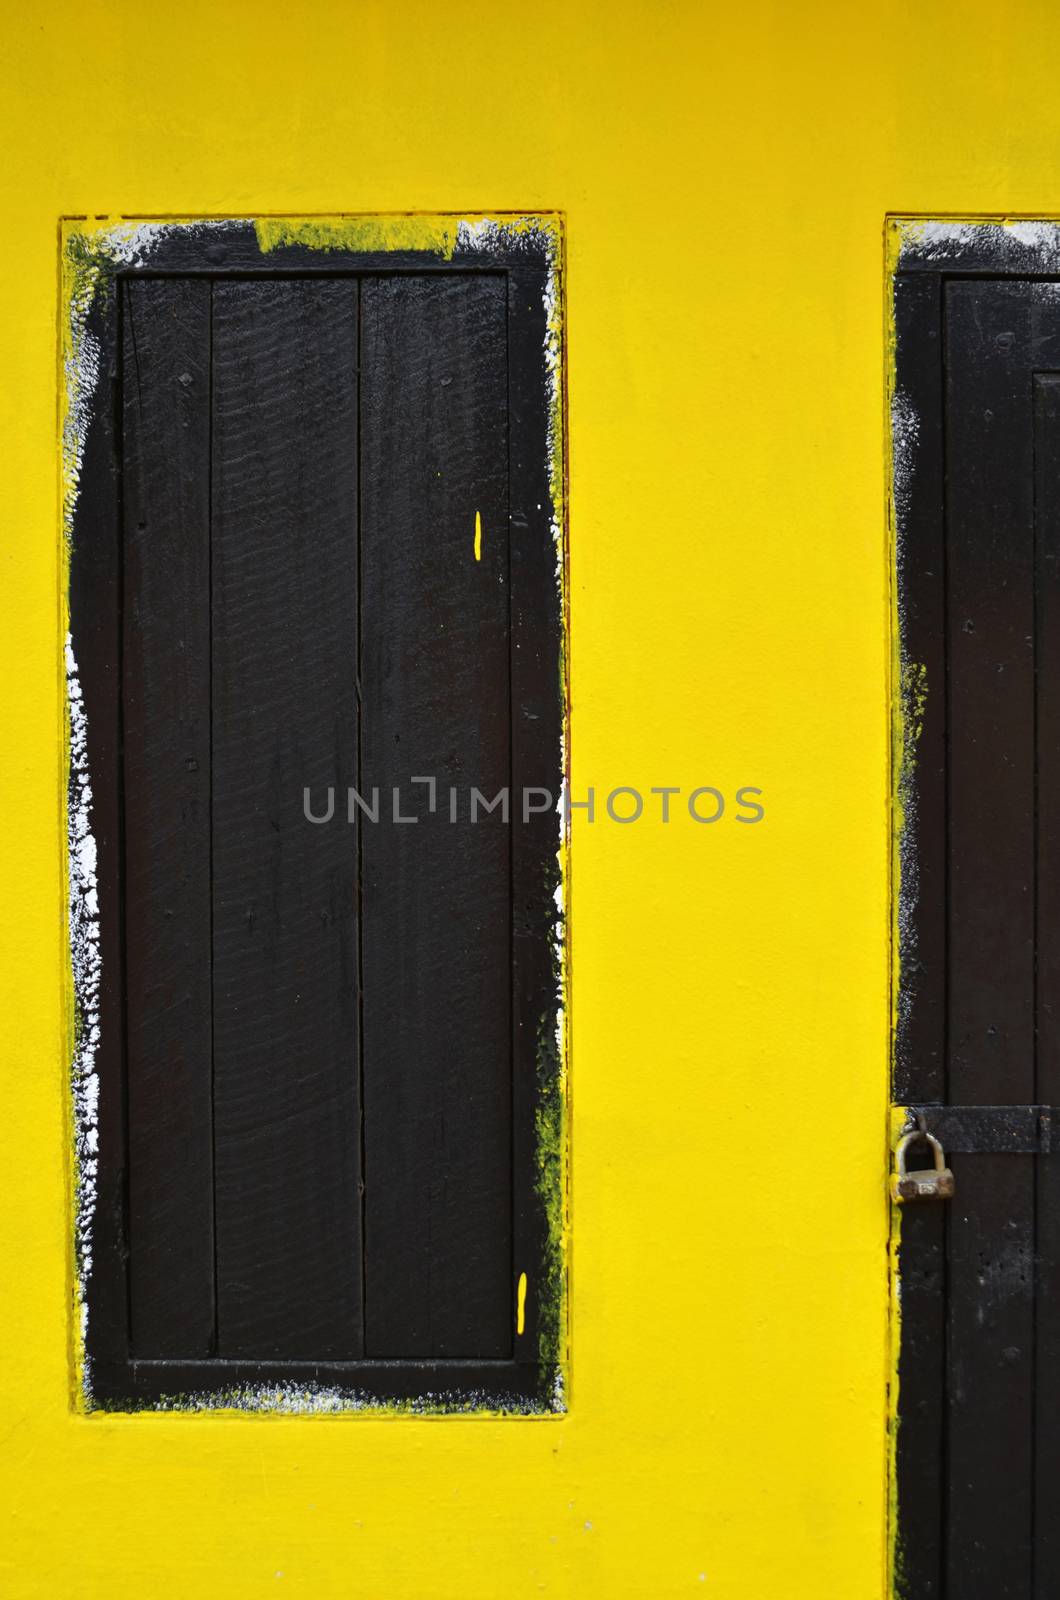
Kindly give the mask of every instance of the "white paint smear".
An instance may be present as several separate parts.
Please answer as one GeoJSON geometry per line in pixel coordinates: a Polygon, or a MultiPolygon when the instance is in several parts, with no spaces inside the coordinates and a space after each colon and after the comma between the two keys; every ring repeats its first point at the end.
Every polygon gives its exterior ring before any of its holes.
{"type": "MultiPolygon", "coordinates": [[[[96,1060],[100,1039],[99,1003],[101,962],[95,839],[91,829],[92,792],[87,759],[87,727],[83,699],[72,644],[68,635],[65,648],[70,747],[67,842],[69,926],[75,1005],[75,1032],[71,1070],[75,1141],[75,1252],[82,1341],[87,1334],[88,1288],[93,1259],[93,1227],[97,1198],[99,1135],[98,1125],[99,1083],[96,1060]]],[[[86,1357],[86,1388],[90,1382],[86,1357]]]]}

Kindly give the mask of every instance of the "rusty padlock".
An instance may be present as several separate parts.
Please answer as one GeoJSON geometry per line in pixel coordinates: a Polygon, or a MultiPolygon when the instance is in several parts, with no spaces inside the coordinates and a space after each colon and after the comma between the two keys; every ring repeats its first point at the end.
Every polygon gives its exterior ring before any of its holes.
{"type": "Polygon", "coordinates": [[[892,1178],[891,1190],[893,1199],[898,1203],[926,1199],[948,1200],[953,1197],[955,1190],[954,1173],[946,1166],[943,1148],[939,1140],[922,1128],[908,1133],[901,1139],[896,1152],[896,1170],[892,1178]],[[934,1167],[907,1171],[906,1156],[909,1145],[921,1139],[931,1146],[934,1157],[934,1167]]]}

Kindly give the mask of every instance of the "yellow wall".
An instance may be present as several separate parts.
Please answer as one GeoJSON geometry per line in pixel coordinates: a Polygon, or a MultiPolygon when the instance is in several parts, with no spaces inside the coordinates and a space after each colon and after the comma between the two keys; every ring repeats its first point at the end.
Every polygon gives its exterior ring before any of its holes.
{"type": "Polygon", "coordinates": [[[0,1589],[7,1596],[362,1596],[374,1600],[471,1600],[524,1595],[874,1600],[884,1591],[887,1276],[884,1183],[887,1033],[886,600],[882,226],[886,210],[1060,212],[1060,13],[1052,3],[735,4],[439,3],[68,3],[9,8],[0,99],[4,337],[0,670],[5,913],[0,931],[0,1275],[0,1589]],[[573,995],[573,1385],[569,1416],[542,1420],[73,1416],[69,1405],[62,992],[56,395],[57,220],[61,213],[233,213],[563,208],[567,221],[574,785],[761,784],[768,814],[760,827],[575,823],[573,995]]]}

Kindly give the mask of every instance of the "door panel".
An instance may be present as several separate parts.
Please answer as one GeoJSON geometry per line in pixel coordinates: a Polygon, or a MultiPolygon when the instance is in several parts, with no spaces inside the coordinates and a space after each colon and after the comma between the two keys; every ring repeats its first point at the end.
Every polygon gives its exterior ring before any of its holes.
{"type": "MultiPolygon", "coordinates": [[[[1024,284],[951,283],[946,302],[948,701],[948,1099],[958,1105],[1031,1103],[1035,1098],[1034,1048],[1035,766],[1035,629],[1033,396],[1038,300],[1050,291],[1024,284]]],[[[1030,1579],[1033,1344],[1033,1157],[982,1153],[961,1158],[957,1197],[949,1210],[948,1423],[948,1562],[951,1575],[968,1568],[972,1594],[1025,1597],[1030,1579]]]]}
{"type": "Polygon", "coordinates": [[[127,1059],[129,1146],[129,1238],[136,1243],[130,1278],[131,1347],[143,1356],[209,1355],[214,1349],[212,994],[210,638],[210,284],[156,280],[124,285],[122,398],[124,583],[122,643],[127,1059]]]}
{"type": "Polygon", "coordinates": [[[223,1356],[335,1359],[357,1356],[363,1348],[360,1239],[358,825],[311,826],[302,812],[302,791],[345,790],[358,779],[357,283],[287,281],[218,283],[213,288],[212,567],[211,571],[213,795],[212,828],[217,1350],[223,1356]]]}
{"type": "Polygon", "coordinates": [[[502,277],[440,279],[411,276],[369,280],[363,285],[362,356],[363,794],[378,791],[385,821],[363,835],[365,1240],[366,1344],[368,1355],[507,1357],[512,1353],[512,1175],[510,830],[500,810],[470,815],[472,785],[490,802],[511,784],[506,285],[502,277]],[[394,790],[416,822],[393,822],[394,790]]]}
{"type": "MultiPolygon", "coordinates": [[[[1036,667],[1037,671],[1036,830],[1036,1098],[1049,1106],[1060,1106],[1060,375],[1039,373],[1035,379],[1036,667]]],[[[1048,1159],[1035,1162],[1036,1287],[1035,1306],[1035,1413],[1034,1458],[1035,1600],[1060,1594],[1060,1162],[1048,1159]]]]}
{"type": "Polygon", "coordinates": [[[1050,282],[945,278],[935,274],[897,280],[898,383],[922,426],[904,523],[901,577],[907,680],[920,696],[906,866],[919,879],[905,928],[895,1098],[918,1109],[927,1128],[949,1129],[957,1191],[949,1206],[907,1206],[901,1221],[902,1329],[898,1463],[900,1592],[912,1600],[1038,1600],[1056,1594],[1057,1430],[1055,1294],[1060,1188],[1037,1106],[1060,1103],[1054,997],[1060,952],[1056,874],[1060,812],[1057,563],[1060,546],[1060,289],[1050,282]],[[1007,1115],[981,1108],[1028,1108],[1007,1115]]]}

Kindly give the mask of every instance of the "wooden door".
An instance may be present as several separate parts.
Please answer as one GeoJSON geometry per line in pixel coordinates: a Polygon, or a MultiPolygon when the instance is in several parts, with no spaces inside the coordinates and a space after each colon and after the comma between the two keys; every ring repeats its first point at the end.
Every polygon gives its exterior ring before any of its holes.
{"type": "Polygon", "coordinates": [[[901,1217],[898,1585],[908,1600],[1045,1600],[1060,1592],[1060,1167],[1052,1150],[1052,1108],[1060,1104],[1060,283],[982,273],[982,260],[945,274],[926,258],[896,280],[901,604],[911,762],[906,774],[900,1012],[895,1098],[943,1141],[957,1180],[953,1201],[906,1206],[901,1217]]]}

